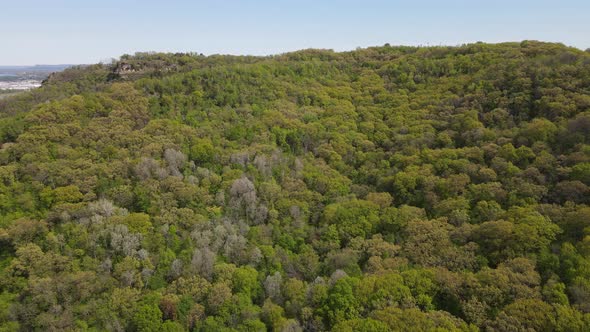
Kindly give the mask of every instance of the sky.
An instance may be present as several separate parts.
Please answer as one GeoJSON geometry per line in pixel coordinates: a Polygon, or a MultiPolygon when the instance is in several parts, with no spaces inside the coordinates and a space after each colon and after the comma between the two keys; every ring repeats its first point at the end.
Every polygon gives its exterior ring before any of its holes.
{"type": "Polygon", "coordinates": [[[307,48],[321,48],[342,51],[388,43],[392,45],[457,45],[480,41],[493,43],[506,41],[537,40],[559,42],[581,49],[590,48],[590,0],[511,0],[450,0],[446,1],[424,0],[405,1],[363,0],[299,0],[295,1],[269,0],[161,0],[0,0],[0,65],[65,64],[79,64],[96,63],[139,51],[194,52],[208,54],[235,54],[264,55],[281,53],[307,48]]]}

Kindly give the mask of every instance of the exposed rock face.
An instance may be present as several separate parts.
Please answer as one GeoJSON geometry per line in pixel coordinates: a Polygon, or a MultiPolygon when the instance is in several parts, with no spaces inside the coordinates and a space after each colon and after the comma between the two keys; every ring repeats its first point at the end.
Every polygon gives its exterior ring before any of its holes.
{"type": "Polygon", "coordinates": [[[159,76],[166,73],[179,71],[179,66],[174,63],[170,63],[156,59],[147,59],[141,60],[133,59],[133,62],[129,62],[122,58],[113,68],[111,77],[114,79],[136,79],[142,76],[151,75],[159,76]]]}
{"type": "Polygon", "coordinates": [[[122,78],[126,78],[131,74],[136,73],[139,71],[133,67],[135,66],[125,62],[119,62],[113,71],[115,74],[122,78]]]}
{"type": "Polygon", "coordinates": [[[134,70],[132,65],[130,64],[124,63],[120,63],[119,65],[118,72],[134,72],[137,70],[134,70]]]}

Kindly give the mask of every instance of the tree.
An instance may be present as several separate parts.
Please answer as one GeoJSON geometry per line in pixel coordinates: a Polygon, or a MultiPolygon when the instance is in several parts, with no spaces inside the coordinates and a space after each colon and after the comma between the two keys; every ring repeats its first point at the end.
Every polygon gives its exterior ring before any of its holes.
{"type": "Polygon", "coordinates": [[[449,232],[454,228],[442,219],[428,221],[416,220],[409,222],[406,230],[407,240],[403,251],[405,256],[413,262],[422,266],[431,267],[440,266],[444,266],[452,270],[465,269],[471,269],[476,266],[476,263],[473,246],[458,247],[451,241],[449,232]]]}
{"type": "Polygon", "coordinates": [[[474,240],[480,245],[482,250],[495,262],[507,258],[511,258],[530,253],[537,252],[546,247],[551,243],[561,231],[559,227],[543,216],[539,213],[528,208],[514,208],[507,213],[511,221],[500,220],[487,222],[482,223],[474,232],[474,240]]]}
{"type": "Polygon", "coordinates": [[[215,253],[206,247],[201,249],[195,249],[191,262],[191,266],[195,271],[197,273],[201,276],[209,280],[212,277],[215,260],[215,253]]]}
{"type": "Polygon", "coordinates": [[[282,275],[278,272],[276,272],[272,275],[267,276],[264,282],[264,288],[266,296],[271,299],[275,303],[282,303],[283,299],[281,290],[282,284],[282,275]]]}
{"type": "Polygon", "coordinates": [[[133,318],[133,322],[138,331],[152,332],[161,331],[162,327],[162,313],[158,307],[154,305],[147,305],[147,304],[139,307],[133,318]]]}
{"type": "Polygon", "coordinates": [[[355,297],[359,304],[359,309],[360,307],[365,314],[374,310],[382,309],[390,305],[402,305],[411,301],[412,295],[410,289],[404,283],[402,275],[391,273],[377,275],[364,277],[359,283],[354,291],[355,297]]]}
{"type": "Polygon", "coordinates": [[[340,240],[346,243],[356,236],[366,237],[372,234],[379,222],[378,206],[368,201],[356,200],[334,204],[326,206],[323,215],[323,219],[328,225],[333,224],[337,226],[339,233],[340,240]]]}
{"type": "Polygon", "coordinates": [[[365,332],[386,332],[391,331],[388,325],[382,322],[370,318],[361,319],[349,320],[342,322],[336,325],[332,329],[332,331],[341,331],[352,332],[356,331],[365,332]]]}
{"type": "Polygon", "coordinates": [[[531,299],[521,299],[505,307],[492,324],[491,327],[496,330],[504,330],[511,328],[519,330],[550,331],[555,330],[556,320],[553,310],[551,306],[539,300],[531,299]]]}
{"type": "Polygon", "coordinates": [[[61,203],[75,203],[80,201],[83,197],[83,195],[80,191],[78,187],[74,185],[68,186],[55,188],[53,192],[54,200],[56,204],[61,203]]]}
{"type": "Polygon", "coordinates": [[[384,309],[373,312],[369,317],[373,319],[384,323],[393,331],[403,331],[407,330],[420,331],[444,330],[457,331],[469,331],[473,330],[463,321],[458,318],[456,318],[445,312],[436,311],[427,313],[424,313],[417,309],[402,309],[394,307],[389,307],[384,309]]]}
{"type": "Polygon", "coordinates": [[[345,277],[337,281],[328,292],[328,295],[321,309],[329,326],[333,326],[343,321],[356,318],[359,314],[359,303],[356,297],[355,297],[353,289],[358,282],[358,280],[350,277],[345,277]]]}

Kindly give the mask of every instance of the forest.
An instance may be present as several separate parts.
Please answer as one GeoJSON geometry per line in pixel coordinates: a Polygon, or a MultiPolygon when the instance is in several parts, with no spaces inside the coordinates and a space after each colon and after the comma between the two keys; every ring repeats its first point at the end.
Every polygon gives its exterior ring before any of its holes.
{"type": "Polygon", "coordinates": [[[398,331],[590,331],[590,52],[555,43],[527,41],[494,44],[478,43],[449,47],[411,47],[387,45],[345,52],[311,49],[265,57],[176,53],[135,53],[110,63],[73,67],[52,75],[37,89],[0,99],[0,331],[314,331],[375,332],[398,331]]]}

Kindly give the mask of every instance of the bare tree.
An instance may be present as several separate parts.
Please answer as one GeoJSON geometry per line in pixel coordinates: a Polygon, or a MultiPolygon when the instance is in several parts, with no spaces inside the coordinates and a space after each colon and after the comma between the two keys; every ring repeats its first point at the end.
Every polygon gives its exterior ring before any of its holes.
{"type": "Polygon", "coordinates": [[[273,273],[275,274],[267,276],[264,282],[264,287],[266,295],[269,298],[276,304],[281,304],[283,300],[281,289],[282,285],[282,275],[278,272],[273,273]]]}
{"type": "Polygon", "coordinates": [[[330,277],[329,283],[331,286],[335,284],[338,280],[348,276],[346,272],[342,270],[338,269],[339,270],[334,271],[330,277]]]}
{"type": "Polygon", "coordinates": [[[210,280],[213,274],[213,270],[216,257],[215,258],[215,253],[205,246],[204,248],[196,249],[194,251],[191,262],[191,266],[195,271],[197,273],[204,278],[210,280]]]}
{"type": "Polygon", "coordinates": [[[254,184],[246,177],[243,177],[234,181],[230,189],[230,207],[236,216],[245,216],[249,220],[254,220],[257,212],[257,196],[254,184]]]}
{"type": "Polygon", "coordinates": [[[183,177],[181,172],[185,165],[188,158],[181,152],[173,149],[166,149],[164,153],[164,158],[168,165],[168,169],[172,176],[183,177]]]}
{"type": "Polygon", "coordinates": [[[116,214],[117,210],[121,210],[115,206],[111,201],[103,198],[97,200],[99,201],[88,203],[88,211],[93,214],[108,218],[116,214]]]}
{"type": "Polygon", "coordinates": [[[137,251],[140,246],[141,240],[141,234],[136,234],[130,233],[125,225],[119,225],[114,226],[110,228],[110,246],[114,251],[123,253],[126,256],[133,256],[137,251]]]}
{"type": "Polygon", "coordinates": [[[144,181],[148,179],[152,178],[165,179],[168,175],[168,171],[160,166],[159,162],[151,158],[143,157],[140,162],[135,168],[135,172],[137,177],[144,181]]]}
{"type": "Polygon", "coordinates": [[[168,276],[169,275],[172,279],[176,279],[181,276],[183,269],[183,265],[182,260],[178,259],[176,259],[172,262],[168,276]]]}

